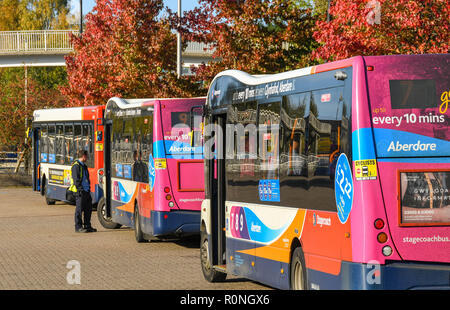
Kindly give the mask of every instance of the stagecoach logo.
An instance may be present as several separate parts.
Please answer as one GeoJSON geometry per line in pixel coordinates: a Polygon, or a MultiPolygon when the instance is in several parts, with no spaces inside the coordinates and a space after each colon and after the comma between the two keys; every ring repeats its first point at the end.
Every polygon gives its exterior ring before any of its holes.
{"type": "Polygon", "coordinates": [[[327,226],[331,226],[331,218],[325,218],[321,217],[315,213],[313,213],[313,224],[314,226],[319,225],[321,228],[323,225],[327,226]]]}

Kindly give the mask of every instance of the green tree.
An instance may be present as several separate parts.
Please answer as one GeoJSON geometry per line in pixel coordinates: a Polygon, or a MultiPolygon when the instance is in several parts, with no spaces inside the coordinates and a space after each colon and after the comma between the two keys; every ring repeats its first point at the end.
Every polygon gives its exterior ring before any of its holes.
{"type": "Polygon", "coordinates": [[[65,101],[59,90],[46,87],[33,79],[28,80],[27,94],[28,98],[26,105],[24,98],[25,94],[23,69],[14,68],[3,74],[0,80],[0,128],[3,128],[0,132],[0,145],[15,146],[19,146],[23,144],[25,135],[25,118],[31,119],[34,110],[46,107],[61,107],[65,105],[65,101]]]}
{"type": "Polygon", "coordinates": [[[2,0],[0,3],[0,31],[18,30],[19,25],[20,15],[19,8],[20,0],[2,0]]]}
{"type": "MultiPolygon", "coordinates": [[[[24,68],[0,68],[0,129],[0,144],[15,145],[23,143],[25,118],[31,119],[33,110],[48,106],[49,107],[64,105],[64,99],[60,93],[59,86],[67,84],[67,74],[64,67],[29,67],[28,72],[28,96],[27,105],[25,105],[25,77],[24,68]]],[[[69,25],[67,19],[70,7],[68,0],[0,0],[0,31],[33,30],[67,29],[69,25]]]]}
{"type": "Polygon", "coordinates": [[[25,30],[37,30],[60,29],[67,29],[69,25],[68,24],[67,17],[70,11],[70,4],[68,0],[2,0],[0,3],[0,31],[25,30]]]}

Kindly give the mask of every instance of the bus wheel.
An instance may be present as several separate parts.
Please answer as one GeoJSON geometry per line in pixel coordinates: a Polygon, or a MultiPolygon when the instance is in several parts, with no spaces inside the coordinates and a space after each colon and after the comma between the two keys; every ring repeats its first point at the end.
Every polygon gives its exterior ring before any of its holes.
{"type": "Polygon", "coordinates": [[[201,233],[200,256],[202,271],[205,279],[209,282],[223,282],[226,278],[227,274],[218,271],[213,268],[210,262],[209,255],[209,250],[208,239],[205,231],[202,231],[201,233]]]}
{"type": "Polygon", "coordinates": [[[45,182],[44,184],[43,187],[44,185],[43,191],[45,198],[47,206],[48,205],[55,205],[55,202],[57,202],[53,199],[48,198],[47,191],[47,185],[45,182]]]}
{"type": "Polygon", "coordinates": [[[137,204],[136,204],[134,212],[134,228],[136,241],[139,243],[145,242],[144,234],[143,234],[140,223],[139,208],[137,204]]]}
{"type": "Polygon", "coordinates": [[[97,210],[97,216],[100,223],[104,228],[111,229],[117,229],[121,227],[121,225],[112,221],[110,217],[107,217],[106,210],[106,206],[105,199],[103,198],[102,197],[98,203],[97,210]]]}
{"type": "Polygon", "coordinates": [[[290,269],[290,274],[291,290],[307,290],[306,268],[302,248],[298,247],[293,251],[290,269]]]}

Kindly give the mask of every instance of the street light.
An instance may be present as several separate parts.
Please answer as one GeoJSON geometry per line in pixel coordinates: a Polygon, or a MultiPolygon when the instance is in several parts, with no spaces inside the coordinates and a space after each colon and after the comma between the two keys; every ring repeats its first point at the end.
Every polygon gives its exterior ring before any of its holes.
{"type": "Polygon", "coordinates": [[[328,0],[327,9],[327,22],[330,22],[330,16],[329,12],[330,8],[330,4],[331,0],[328,0]]]}
{"type": "MultiPolygon", "coordinates": [[[[177,77],[180,78],[182,74],[182,69],[181,62],[182,64],[181,45],[181,34],[178,28],[177,33],[177,77]]],[[[178,17],[180,20],[182,15],[181,8],[182,8],[181,4],[181,0],[178,0],[178,17]]],[[[181,25],[181,22],[179,20],[178,27],[182,26],[181,25]]]]}
{"type": "Polygon", "coordinates": [[[80,35],[83,31],[83,2],[84,1],[80,0],[80,35]]]}

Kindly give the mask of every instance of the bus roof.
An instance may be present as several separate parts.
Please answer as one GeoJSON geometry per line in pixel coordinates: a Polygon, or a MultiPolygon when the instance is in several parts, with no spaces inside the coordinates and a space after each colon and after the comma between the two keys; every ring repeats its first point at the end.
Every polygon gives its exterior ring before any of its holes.
{"type": "Polygon", "coordinates": [[[94,113],[98,108],[102,108],[104,106],[89,106],[85,107],[75,107],[63,108],[45,109],[35,110],[33,113],[33,122],[58,121],[70,121],[85,120],[86,112],[90,112],[94,113]]]}
{"type": "MultiPolygon", "coordinates": [[[[115,104],[121,109],[125,109],[138,108],[144,106],[144,104],[146,104],[150,105],[156,101],[169,101],[182,100],[186,100],[186,98],[142,98],[128,99],[122,98],[114,97],[109,99],[106,108],[107,110],[109,105],[115,104]]],[[[206,99],[206,97],[197,97],[195,98],[188,98],[191,99],[206,99]]]]}
{"type": "Polygon", "coordinates": [[[144,102],[154,101],[159,99],[151,98],[142,98],[128,99],[116,97],[114,97],[109,99],[107,103],[106,108],[108,108],[108,105],[115,103],[119,108],[124,109],[140,107],[142,106],[144,102]]]}
{"type": "Polygon", "coordinates": [[[213,81],[218,78],[224,76],[230,76],[235,78],[239,81],[247,85],[256,85],[268,83],[280,80],[288,79],[311,74],[314,67],[308,67],[285,72],[276,74],[258,75],[251,75],[243,71],[237,70],[228,70],[221,72],[217,74],[213,81]]]}

